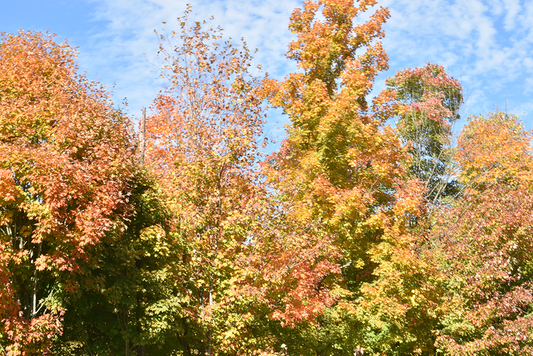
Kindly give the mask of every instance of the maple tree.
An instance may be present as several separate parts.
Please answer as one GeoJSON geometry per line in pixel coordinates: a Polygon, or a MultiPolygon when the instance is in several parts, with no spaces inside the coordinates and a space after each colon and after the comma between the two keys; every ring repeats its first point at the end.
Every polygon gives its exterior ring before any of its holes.
{"type": "Polygon", "coordinates": [[[390,14],[383,8],[377,9],[366,23],[356,24],[356,17],[374,6],[377,1],[306,1],[303,9],[295,9],[289,26],[298,38],[289,45],[288,58],[296,60],[300,71],[289,75],[283,82],[267,81],[267,88],[272,90],[271,103],[275,106],[282,107],[293,123],[287,128],[288,138],[271,164],[280,176],[278,187],[291,202],[291,218],[297,221],[314,221],[318,227],[318,238],[329,237],[331,248],[338,254],[317,288],[328,286],[336,303],[323,306],[315,311],[319,318],[305,320],[297,339],[287,343],[289,352],[297,354],[351,354],[358,344],[367,348],[374,342],[374,346],[380,344],[371,336],[380,325],[372,322],[371,307],[364,303],[367,299],[380,303],[373,290],[400,266],[393,261],[414,238],[408,233],[409,218],[417,215],[422,208],[424,188],[410,181],[402,163],[408,159],[408,153],[398,137],[386,123],[395,113],[391,103],[396,97],[393,91],[385,91],[368,103],[368,98],[377,74],[388,68],[386,55],[379,40],[383,35],[382,25],[390,14]],[[322,18],[316,15],[322,9],[322,18]]]}
{"type": "Polygon", "coordinates": [[[435,243],[433,259],[439,266],[445,278],[446,291],[443,306],[444,312],[443,325],[437,340],[438,348],[447,353],[460,355],[504,353],[511,355],[530,354],[533,350],[530,334],[532,327],[531,308],[533,300],[533,291],[531,287],[531,228],[531,168],[533,163],[530,148],[532,136],[518,121],[516,117],[496,111],[487,117],[471,117],[458,140],[457,160],[461,168],[459,180],[467,186],[462,198],[441,213],[432,232],[435,243]]]}
{"type": "Polygon", "coordinates": [[[170,84],[155,100],[153,106],[154,113],[146,121],[146,166],[159,181],[166,197],[166,203],[172,213],[172,231],[182,255],[182,262],[174,271],[177,282],[170,312],[175,323],[167,325],[179,348],[186,354],[227,354],[246,346],[236,340],[250,322],[249,304],[239,285],[246,277],[242,261],[253,250],[255,239],[260,236],[258,229],[261,225],[262,203],[259,198],[265,194],[255,168],[261,156],[258,145],[263,126],[264,108],[258,94],[261,82],[249,69],[252,58],[244,42],[223,38],[221,28],[207,27],[206,22],[191,22],[190,7],[179,21],[180,31],[160,36],[160,53],[162,57],[162,75],[170,84]]]}
{"type": "Polygon", "coordinates": [[[443,197],[456,195],[459,187],[452,179],[453,172],[452,125],[459,117],[459,111],[462,100],[462,87],[458,81],[448,76],[443,67],[428,63],[425,67],[399,71],[393,78],[389,78],[386,83],[395,96],[394,109],[399,117],[396,127],[404,143],[410,145],[409,151],[412,158],[409,169],[410,173],[425,183],[427,190],[425,194],[428,199],[436,202],[443,197]]]}
{"type": "Polygon", "coordinates": [[[13,355],[318,355],[453,355],[532,354],[533,306],[531,239],[532,177],[531,133],[514,116],[499,112],[471,117],[452,148],[452,127],[463,99],[461,85],[436,64],[400,71],[386,82],[386,89],[370,100],[377,75],[388,68],[388,58],[380,43],[389,13],[374,0],[309,0],[293,11],[289,27],[296,37],[286,54],[299,68],[281,81],[262,75],[244,41],[224,37],[222,30],[205,21],[193,21],[190,6],[178,22],[180,30],[158,34],[161,74],[168,84],[154,100],[141,141],[135,138],[130,121],[112,102],[102,86],[77,73],[74,51],[67,43],[57,44],[49,34],[26,32],[0,36],[0,354],[13,355]],[[277,151],[265,156],[263,132],[267,102],[288,114],[287,136],[277,151]]]}
{"type": "MultiPolygon", "coordinates": [[[[264,114],[264,105],[261,100],[263,88],[261,78],[253,76],[249,71],[251,57],[245,43],[237,44],[223,38],[221,29],[204,29],[205,23],[189,23],[190,9],[180,21],[181,33],[162,36],[160,52],[164,54],[163,75],[171,84],[154,102],[155,114],[147,119],[147,165],[163,185],[169,207],[174,215],[172,227],[183,255],[183,263],[175,272],[179,282],[173,302],[179,304],[180,315],[175,317],[180,323],[167,326],[175,333],[178,345],[187,355],[198,351],[202,354],[269,353],[280,349],[281,342],[271,335],[271,328],[282,329],[287,325],[310,318],[331,301],[326,289],[317,292],[313,289],[332,268],[328,260],[315,261],[313,257],[327,250],[305,240],[310,236],[309,226],[290,222],[286,209],[290,208],[274,194],[268,178],[269,170],[260,161],[263,157],[259,150],[264,114]]],[[[318,245],[327,246],[327,238],[318,245]]]]}
{"type": "Polygon", "coordinates": [[[371,324],[378,332],[368,344],[373,351],[379,350],[388,354],[455,354],[462,355],[503,353],[508,354],[530,354],[531,344],[528,334],[531,329],[530,251],[529,232],[531,225],[529,216],[530,202],[531,133],[525,130],[516,118],[503,113],[494,113],[487,117],[472,117],[461,133],[454,156],[458,170],[456,176],[463,189],[460,197],[440,206],[428,217],[422,201],[417,227],[409,228],[408,234],[396,235],[389,261],[382,262],[375,272],[380,277],[375,284],[367,287],[362,311],[371,313],[371,324]]]}
{"type": "Polygon", "coordinates": [[[0,46],[0,162],[1,179],[0,232],[4,284],[2,288],[1,342],[8,354],[46,354],[53,337],[61,334],[64,309],[61,299],[65,293],[71,293],[79,288],[76,276],[85,273],[92,251],[111,229],[120,229],[120,221],[126,214],[129,194],[128,179],[131,175],[133,163],[133,153],[127,120],[111,106],[106,91],[77,73],[74,51],[68,44],[56,44],[50,35],[21,31],[18,35],[2,35],[0,46]]]}
{"type": "Polygon", "coordinates": [[[168,231],[168,211],[162,203],[161,197],[154,180],[146,171],[138,170],[130,182],[131,192],[129,197],[130,211],[123,223],[123,230],[112,231],[95,247],[91,257],[92,266],[86,268],[84,274],[76,279],[81,284],[75,295],[65,295],[64,302],[66,311],[63,323],[63,335],[54,342],[52,353],[56,355],[74,355],[90,353],[101,355],[145,355],[149,346],[162,344],[165,337],[164,330],[156,327],[163,317],[158,311],[164,309],[166,300],[173,295],[173,274],[168,272],[181,258],[173,247],[174,242],[168,231]]]}

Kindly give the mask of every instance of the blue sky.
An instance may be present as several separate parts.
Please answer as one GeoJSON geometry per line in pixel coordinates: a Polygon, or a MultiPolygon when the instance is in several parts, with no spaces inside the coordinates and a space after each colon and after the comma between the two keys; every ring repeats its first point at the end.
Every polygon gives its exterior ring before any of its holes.
{"type": "MultiPolygon", "coordinates": [[[[259,49],[256,59],[272,76],[281,79],[296,67],[283,56],[292,37],[287,27],[291,11],[302,4],[296,0],[69,0],[4,1],[0,15],[0,31],[13,33],[21,29],[56,33],[58,42],[66,39],[80,50],[78,60],[81,70],[86,71],[89,78],[97,79],[114,92],[114,100],[119,103],[127,96],[128,110],[132,118],[139,116],[141,107],[150,105],[161,86],[155,66],[157,45],[154,29],[171,29],[176,18],[182,15],[187,3],[192,4],[197,19],[206,19],[213,15],[216,23],[224,28],[227,35],[236,38],[244,37],[250,47],[259,49]]],[[[384,46],[390,58],[390,70],[378,78],[376,90],[383,88],[384,79],[399,70],[422,66],[429,62],[444,65],[448,73],[462,83],[466,100],[462,109],[462,116],[486,114],[495,108],[519,115],[527,129],[533,129],[533,102],[529,99],[533,93],[533,1],[518,0],[378,0],[379,4],[390,9],[392,15],[385,27],[386,35],[384,46]]],[[[282,136],[285,119],[274,112],[270,118],[271,135],[282,136]]]]}

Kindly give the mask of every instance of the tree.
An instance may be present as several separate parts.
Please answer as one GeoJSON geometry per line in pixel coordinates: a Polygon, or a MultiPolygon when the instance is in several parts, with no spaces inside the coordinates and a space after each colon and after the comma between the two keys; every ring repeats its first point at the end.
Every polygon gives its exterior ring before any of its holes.
{"type": "Polygon", "coordinates": [[[271,80],[266,82],[266,87],[271,90],[270,102],[275,106],[281,107],[292,121],[287,130],[288,137],[270,165],[278,175],[277,187],[291,203],[290,215],[293,220],[312,222],[318,226],[317,237],[327,236],[333,250],[340,255],[317,287],[328,286],[336,302],[330,309],[326,306],[315,311],[319,318],[300,323],[303,331],[298,335],[306,342],[287,342],[289,353],[302,354],[351,354],[358,344],[367,347],[371,342],[369,334],[372,330],[368,315],[364,312],[362,296],[371,297],[367,288],[388,271],[378,267],[411,241],[405,235],[409,218],[419,213],[423,189],[415,189],[411,195],[407,189],[417,185],[409,182],[402,164],[408,156],[399,139],[386,123],[394,113],[390,103],[395,97],[391,91],[386,91],[369,103],[368,98],[377,73],[388,68],[386,55],[379,40],[383,36],[382,25],[390,15],[385,8],[378,8],[367,21],[356,25],[356,18],[374,5],[374,1],[307,1],[302,9],[296,9],[291,18],[290,28],[298,38],[289,45],[288,58],[296,60],[300,72],[290,74],[282,83],[271,80]],[[322,19],[316,14],[322,10],[322,19]],[[335,275],[341,267],[343,273],[335,275]]]}
{"type": "Polygon", "coordinates": [[[63,302],[66,309],[63,324],[63,335],[54,342],[52,353],[56,355],[84,355],[88,354],[109,355],[133,355],[144,356],[149,345],[165,345],[166,329],[160,326],[166,323],[167,311],[173,307],[167,301],[173,297],[175,280],[172,272],[180,261],[179,250],[175,248],[168,226],[169,215],[155,181],[144,170],[137,170],[129,183],[131,188],[127,218],[122,221],[123,229],[111,230],[92,252],[90,260],[92,266],[85,266],[83,275],[75,277],[80,286],[75,294],[66,295],[63,302]]]}
{"type": "Polygon", "coordinates": [[[248,276],[246,260],[261,236],[260,229],[264,215],[264,204],[262,198],[266,193],[256,170],[261,155],[258,147],[263,125],[264,106],[259,98],[260,78],[254,76],[249,68],[252,58],[245,43],[224,39],[220,28],[207,27],[206,22],[190,22],[190,7],[179,21],[181,32],[161,36],[162,76],[168,80],[169,85],[155,100],[153,106],[154,114],[147,119],[146,160],[147,167],[159,181],[172,216],[171,228],[182,257],[180,266],[174,271],[176,280],[173,299],[175,313],[166,327],[176,345],[184,354],[234,354],[253,346],[246,342],[246,330],[256,320],[251,310],[256,296],[246,292],[245,282],[248,276]]]}
{"type": "Polygon", "coordinates": [[[463,100],[462,93],[462,87],[458,81],[448,76],[443,67],[428,63],[425,67],[400,71],[393,77],[385,82],[395,97],[395,110],[399,118],[396,126],[404,143],[410,145],[409,151],[412,158],[409,168],[410,174],[425,183],[427,189],[426,198],[433,202],[438,202],[441,198],[457,194],[458,186],[452,177],[453,172],[452,125],[459,117],[459,109],[463,100]]]}
{"type": "Polygon", "coordinates": [[[105,90],[77,73],[74,51],[68,44],[58,44],[53,41],[52,36],[29,32],[21,32],[17,35],[2,35],[0,45],[0,236],[3,277],[0,339],[9,355],[47,354],[51,340],[62,332],[62,320],[65,310],[61,299],[79,289],[78,278],[90,264],[91,253],[112,229],[121,229],[121,222],[127,214],[130,189],[128,181],[132,174],[133,154],[127,119],[112,107],[105,90]]]}
{"type": "Polygon", "coordinates": [[[500,353],[511,355],[530,354],[533,350],[530,334],[533,323],[531,314],[533,302],[531,264],[533,247],[530,238],[533,225],[530,212],[532,207],[531,184],[531,168],[533,162],[530,147],[532,136],[518,121],[516,117],[498,111],[487,117],[471,117],[458,140],[457,160],[461,169],[459,179],[467,188],[463,198],[441,212],[431,233],[435,242],[431,258],[441,270],[445,280],[444,314],[437,344],[443,352],[460,355],[479,355],[500,353]]]}
{"type": "MultiPolygon", "coordinates": [[[[529,151],[531,136],[515,118],[502,113],[495,113],[488,117],[472,117],[459,136],[455,158],[458,170],[457,180],[464,188],[462,197],[438,206],[429,217],[423,209],[415,229],[411,225],[406,233],[393,235],[388,245],[382,243],[380,247],[391,255],[376,268],[377,282],[365,287],[366,295],[362,310],[370,314],[370,323],[376,331],[370,349],[392,355],[412,354],[429,355],[438,354],[481,355],[501,353],[515,355],[531,353],[531,344],[527,336],[531,326],[530,249],[529,232],[531,228],[529,213],[531,201],[530,194],[531,155],[529,151]]],[[[411,189],[411,195],[416,197],[415,189],[411,189]]]]}

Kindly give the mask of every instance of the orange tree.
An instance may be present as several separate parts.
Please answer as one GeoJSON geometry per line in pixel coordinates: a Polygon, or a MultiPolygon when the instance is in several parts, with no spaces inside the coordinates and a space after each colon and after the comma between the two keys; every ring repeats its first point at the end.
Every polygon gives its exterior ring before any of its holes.
{"type": "Polygon", "coordinates": [[[0,310],[0,343],[9,355],[52,354],[67,354],[86,350],[90,353],[130,355],[147,343],[159,341],[143,328],[146,309],[167,294],[161,265],[168,262],[167,235],[165,231],[165,209],[159,204],[153,181],[137,167],[130,121],[118,110],[113,108],[108,95],[102,87],[77,73],[74,50],[67,44],[56,44],[51,36],[33,32],[21,32],[17,35],[2,35],[0,45],[0,246],[2,278],[0,310]]]}
{"type": "Polygon", "coordinates": [[[146,166],[159,181],[168,208],[172,215],[170,226],[182,259],[172,270],[175,280],[174,295],[169,297],[164,312],[168,321],[164,326],[171,336],[167,348],[181,350],[186,354],[238,354],[261,348],[260,334],[262,329],[258,327],[254,336],[248,331],[256,324],[263,304],[260,288],[246,288],[246,281],[253,280],[250,264],[257,259],[252,258],[259,241],[269,207],[264,199],[267,193],[257,172],[260,157],[259,142],[263,127],[264,107],[258,94],[261,82],[250,68],[251,56],[245,43],[223,38],[222,30],[190,20],[190,7],[184,17],[179,19],[180,31],[160,36],[160,52],[162,59],[161,75],[168,80],[168,86],[156,99],[152,107],[154,112],[146,121],[146,166]]]}
{"type": "Polygon", "coordinates": [[[459,179],[464,188],[463,197],[441,211],[431,232],[431,238],[434,246],[428,258],[439,268],[444,285],[442,308],[442,323],[437,340],[438,349],[447,354],[464,355],[504,354],[511,355],[531,354],[533,350],[530,334],[533,327],[532,309],[533,301],[532,276],[532,247],[531,236],[533,226],[531,216],[532,201],[531,169],[533,161],[530,149],[532,136],[514,116],[496,111],[487,117],[471,117],[458,139],[457,161],[460,169],[459,179]]]}
{"type": "Polygon", "coordinates": [[[133,159],[127,120],[117,111],[111,108],[107,95],[103,89],[77,73],[73,49],[66,44],[56,44],[49,35],[21,31],[18,35],[2,35],[0,45],[0,233],[4,284],[1,289],[2,298],[0,336],[8,354],[46,354],[50,341],[63,330],[61,322],[64,311],[61,301],[65,294],[79,289],[78,279],[91,259],[91,251],[114,229],[119,229],[127,211],[129,190],[128,181],[132,174],[133,159]]]}

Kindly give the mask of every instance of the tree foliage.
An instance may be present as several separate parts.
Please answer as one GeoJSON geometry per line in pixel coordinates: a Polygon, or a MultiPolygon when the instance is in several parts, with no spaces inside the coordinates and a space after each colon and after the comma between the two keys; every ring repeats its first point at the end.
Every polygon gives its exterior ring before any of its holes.
{"type": "Polygon", "coordinates": [[[1,181],[0,234],[2,248],[2,262],[8,282],[2,288],[3,300],[8,301],[1,310],[3,342],[10,340],[6,350],[10,354],[45,352],[51,339],[61,333],[64,309],[61,300],[62,294],[75,292],[80,288],[75,276],[85,273],[95,247],[106,238],[107,231],[122,228],[117,223],[127,214],[130,189],[127,183],[132,171],[133,161],[127,120],[117,111],[111,108],[107,95],[102,88],[76,73],[73,49],[66,44],[57,45],[49,35],[21,31],[18,35],[3,35],[0,44],[0,156],[1,181]]]}
{"type": "Polygon", "coordinates": [[[460,355],[504,353],[510,355],[530,354],[533,349],[530,334],[532,326],[531,311],[532,300],[531,277],[531,179],[530,175],[532,160],[530,149],[532,137],[514,117],[497,111],[486,117],[472,117],[458,140],[457,159],[462,169],[459,179],[469,187],[463,199],[459,200],[452,206],[442,211],[432,232],[435,242],[435,258],[445,278],[446,290],[444,301],[443,328],[437,340],[438,346],[447,353],[460,355]]]}
{"type": "Polygon", "coordinates": [[[457,195],[458,187],[457,182],[453,181],[452,138],[452,125],[459,117],[459,109],[463,100],[462,93],[462,87],[458,81],[448,76],[443,67],[428,63],[425,67],[405,70],[398,72],[394,77],[387,80],[387,85],[394,93],[396,101],[395,110],[400,117],[397,124],[398,131],[403,142],[409,145],[412,161],[409,166],[410,173],[425,183],[427,189],[426,196],[430,201],[438,202],[442,197],[457,195]]]}
{"type": "Polygon", "coordinates": [[[181,250],[181,262],[175,272],[176,281],[173,310],[178,313],[166,327],[172,332],[184,354],[232,354],[245,347],[235,340],[247,338],[247,329],[254,320],[250,305],[260,297],[246,290],[244,283],[249,274],[247,261],[261,235],[264,204],[261,199],[266,194],[255,169],[261,156],[258,146],[263,124],[264,110],[258,95],[261,82],[249,69],[252,57],[244,42],[224,39],[221,30],[190,20],[190,8],[180,20],[180,31],[161,35],[162,75],[170,83],[154,102],[154,114],[147,120],[147,167],[161,183],[166,203],[172,215],[171,224],[172,233],[181,250]]]}
{"type": "Polygon", "coordinates": [[[389,12],[374,0],[309,0],[293,11],[289,26],[296,38],[289,45],[287,58],[296,62],[298,70],[279,81],[261,73],[244,41],[230,39],[208,21],[194,21],[190,6],[178,22],[178,30],[158,33],[161,76],[168,84],[154,100],[141,137],[135,137],[132,123],[110,100],[105,88],[78,73],[74,49],[46,34],[27,32],[0,35],[0,355],[361,355],[533,355],[532,218],[532,136],[515,116],[498,112],[470,117],[454,143],[452,124],[459,119],[462,85],[437,64],[400,71],[385,82],[386,89],[373,96],[373,87],[380,72],[388,69],[388,58],[380,42],[389,12]],[[282,109],[290,120],[280,149],[265,155],[263,131],[268,105],[282,109]]]}

